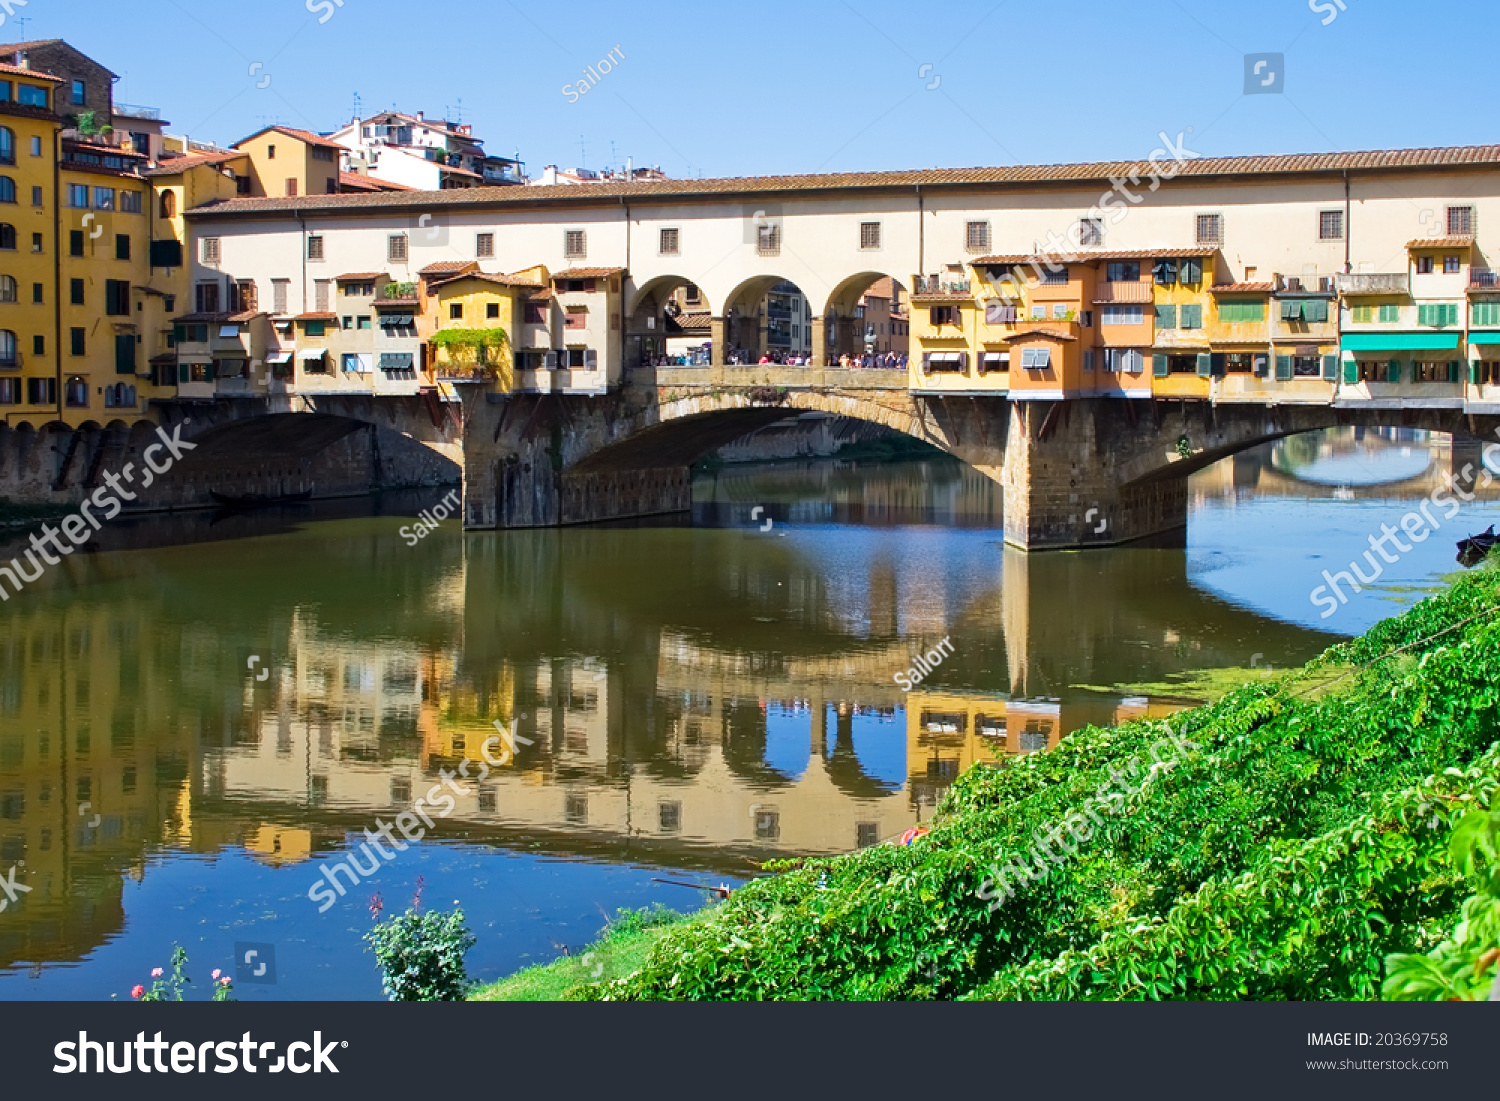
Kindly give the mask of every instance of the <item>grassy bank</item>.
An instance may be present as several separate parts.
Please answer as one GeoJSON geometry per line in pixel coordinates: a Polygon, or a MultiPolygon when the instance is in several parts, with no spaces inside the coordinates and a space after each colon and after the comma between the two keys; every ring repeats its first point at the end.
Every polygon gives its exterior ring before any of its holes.
{"type": "Polygon", "coordinates": [[[787,863],[699,921],[666,930],[628,976],[572,989],[569,996],[596,998],[1186,998],[1333,999],[1378,997],[1387,953],[1426,950],[1457,920],[1459,900],[1470,891],[1445,857],[1451,824],[1464,807],[1488,804],[1500,769],[1500,574],[1490,567],[1460,579],[1452,588],[1298,669],[1242,684],[1211,704],[1172,718],[1077,731],[1051,752],[968,772],[956,782],[938,809],[931,833],[910,847],[881,846],[844,857],[787,863]],[[1004,871],[1014,893],[978,896],[986,877],[1004,871]],[[1038,858],[1038,838],[1050,838],[1059,859],[1038,858]],[[1024,862],[1037,874],[1030,881],[1007,871],[1024,862]],[[1170,734],[1185,748],[1177,755],[1161,750],[1170,734]],[[1116,793],[1100,815],[1100,791],[1116,793]]]}
{"type": "Polygon", "coordinates": [[[531,967],[496,982],[477,987],[468,995],[470,1001],[561,1001],[571,988],[608,981],[632,973],[640,968],[657,942],[671,929],[685,922],[699,919],[663,909],[635,911],[623,911],[606,928],[595,942],[577,953],[549,963],[531,967]]]}

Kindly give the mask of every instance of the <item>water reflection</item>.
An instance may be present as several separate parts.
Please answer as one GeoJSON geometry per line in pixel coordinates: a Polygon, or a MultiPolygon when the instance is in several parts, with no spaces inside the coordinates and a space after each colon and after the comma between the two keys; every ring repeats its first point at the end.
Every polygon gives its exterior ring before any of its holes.
{"type": "MultiPolygon", "coordinates": [[[[0,633],[0,869],[32,889],[0,914],[0,997],[101,997],[128,989],[180,939],[206,967],[226,965],[236,940],[278,944],[280,987],[241,989],[245,997],[378,997],[378,985],[359,943],[368,889],[349,890],[325,916],[306,895],[320,874],[478,751],[500,721],[526,738],[513,762],[454,793],[454,810],[376,878],[393,905],[421,873],[435,900],[461,899],[481,937],[471,963],[489,978],[588,940],[606,910],[653,901],[696,906],[696,893],[651,882],[658,877],[739,882],[772,857],[843,852],[891,838],[925,818],[952,780],[973,764],[1045,749],[1078,725],[1168,713],[1177,703],[1129,696],[1109,686],[1154,682],[1190,668],[1303,661],[1338,636],[1253,610],[1280,562],[1249,549],[1253,579],[1229,584],[1202,557],[1232,553],[1225,544],[1025,557],[1000,545],[998,491],[984,478],[952,462],[724,471],[701,482],[695,526],[633,526],[463,536],[449,528],[408,549],[396,515],[268,516],[263,535],[210,542],[184,517],[174,545],[147,524],[132,529],[135,548],[78,556],[8,603],[0,633]],[[892,676],[945,636],[955,651],[917,690],[905,695],[892,676]]],[[[1200,511],[1277,499],[1244,486],[1244,464],[1223,464],[1197,485],[1200,511]]],[[[1342,503],[1303,501],[1290,535],[1318,530],[1342,503]]]]}

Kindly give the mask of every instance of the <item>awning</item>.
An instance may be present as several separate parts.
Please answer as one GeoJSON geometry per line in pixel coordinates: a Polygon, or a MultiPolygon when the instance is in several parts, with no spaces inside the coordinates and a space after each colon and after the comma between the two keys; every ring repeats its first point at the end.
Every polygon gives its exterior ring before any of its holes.
{"type": "Polygon", "coordinates": [[[303,349],[298,351],[297,356],[300,361],[322,360],[326,354],[326,349],[303,349]]]}
{"type": "Polygon", "coordinates": [[[403,370],[413,368],[413,353],[381,353],[379,365],[381,370],[403,370]]]}
{"type": "Polygon", "coordinates": [[[240,329],[238,325],[221,325],[218,334],[219,338],[237,338],[240,334],[240,329]]]}
{"type": "Polygon", "coordinates": [[[1494,332],[1470,332],[1468,340],[1471,345],[1483,345],[1488,346],[1500,344],[1500,331],[1494,332]]]}
{"type": "Polygon", "coordinates": [[[1377,333],[1345,334],[1342,339],[1342,348],[1347,351],[1455,351],[1458,347],[1463,334],[1457,332],[1411,333],[1377,333]]]}
{"type": "Polygon", "coordinates": [[[409,313],[403,314],[388,313],[379,315],[380,327],[406,327],[413,325],[414,315],[409,313]]]}
{"type": "Polygon", "coordinates": [[[277,351],[269,354],[264,362],[270,364],[284,364],[292,360],[292,351],[277,351]]]}
{"type": "Polygon", "coordinates": [[[195,365],[205,365],[213,362],[212,358],[209,354],[193,353],[179,353],[177,358],[180,364],[195,365]]]}

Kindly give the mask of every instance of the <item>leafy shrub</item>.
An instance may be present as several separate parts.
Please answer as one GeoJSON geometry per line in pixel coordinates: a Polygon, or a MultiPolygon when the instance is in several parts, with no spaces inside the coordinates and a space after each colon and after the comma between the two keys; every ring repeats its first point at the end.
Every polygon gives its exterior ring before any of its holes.
{"type": "MultiPolygon", "coordinates": [[[[188,957],[185,949],[176,945],[171,959],[172,975],[164,978],[164,970],[159,967],[152,970],[153,985],[148,989],[139,983],[131,991],[132,998],[142,1002],[161,1001],[183,1001],[185,987],[191,980],[184,970],[188,957]]],[[[232,1001],[232,980],[216,968],[211,974],[213,982],[211,1001],[232,1001]]]]}
{"type": "Polygon", "coordinates": [[[378,921],[364,938],[374,952],[382,974],[382,988],[390,1001],[463,1001],[468,984],[464,956],[477,940],[468,928],[461,908],[448,913],[420,912],[421,880],[411,907],[405,914],[381,921],[379,915],[382,905],[377,894],[370,907],[378,921]]]}

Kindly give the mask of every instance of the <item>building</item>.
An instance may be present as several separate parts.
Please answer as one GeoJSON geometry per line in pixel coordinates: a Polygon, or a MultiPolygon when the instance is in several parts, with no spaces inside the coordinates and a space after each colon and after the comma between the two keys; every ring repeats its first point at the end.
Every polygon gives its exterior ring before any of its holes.
{"type": "Polygon", "coordinates": [[[869,354],[907,353],[910,345],[910,326],[908,297],[904,288],[888,275],[879,279],[862,295],[856,308],[855,317],[863,325],[860,337],[863,351],[869,354]]]}
{"type": "Polygon", "coordinates": [[[524,182],[523,165],[519,160],[487,155],[469,125],[428,118],[421,112],[411,115],[389,110],[365,119],[356,119],[327,137],[340,148],[345,172],[420,190],[436,190],[519,184],[524,182]]]}
{"type": "Polygon", "coordinates": [[[249,156],[251,171],[249,196],[253,197],[337,194],[340,190],[340,145],[307,131],[281,126],[271,126],[236,143],[232,148],[249,156]]]}

